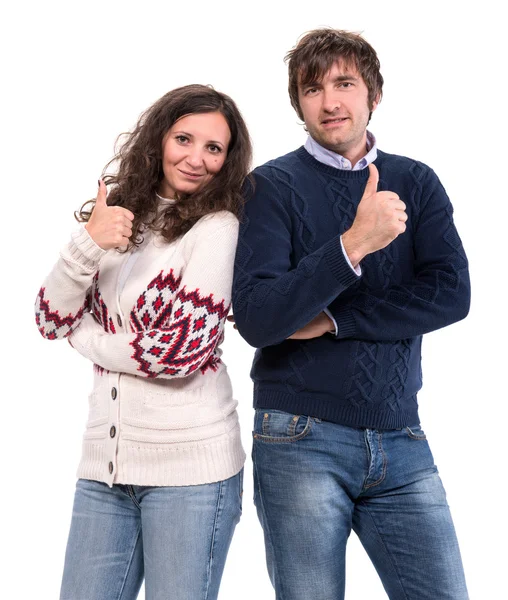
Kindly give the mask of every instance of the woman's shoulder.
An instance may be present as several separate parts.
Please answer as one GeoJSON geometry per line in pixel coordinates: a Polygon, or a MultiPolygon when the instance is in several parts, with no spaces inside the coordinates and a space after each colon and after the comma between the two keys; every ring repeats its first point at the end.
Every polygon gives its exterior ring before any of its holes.
{"type": "Polygon", "coordinates": [[[239,220],[233,213],[225,210],[221,211],[210,213],[200,218],[190,230],[194,235],[199,234],[200,236],[213,234],[223,229],[225,230],[231,230],[232,234],[238,231],[239,224],[239,220]]]}
{"type": "Polygon", "coordinates": [[[234,225],[239,223],[238,218],[230,211],[223,210],[211,213],[204,216],[196,223],[194,227],[198,225],[209,228],[219,228],[223,226],[230,225],[234,225]]]}
{"type": "Polygon", "coordinates": [[[238,218],[232,213],[228,211],[217,211],[219,212],[210,213],[200,218],[194,225],[183,237],[181,241],[181,249],[186,260],[189,260],[191,255],[196,251],[203,252],[208,256],[216,250],[232,248],[236,247],[238,237],[239,223],[238,218]]]}

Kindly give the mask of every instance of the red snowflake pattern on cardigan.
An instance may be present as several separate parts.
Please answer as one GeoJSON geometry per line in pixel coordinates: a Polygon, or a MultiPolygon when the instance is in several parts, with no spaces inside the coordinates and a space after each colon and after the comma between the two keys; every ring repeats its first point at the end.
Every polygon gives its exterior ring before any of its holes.
{"type": "Polygon", "coordinates": [[[107,333],[117,333],[114,324],[107,307],[100,293],[98,285],[99,273],[98,270],[94,277],[92,285],[92,298],[91,305],[92,311],[98,321],[107,333]]]}
{"type": "Polygon", "coordinates": [[[37,326],[42,336],[50,340],[61,339],[69,336],[75,323],[80,321],[84,313],[89,307],[89,297],[86,298],[84,303],[75,314],[70,313],[62,318],[57,310],[51,311],[49,299],[45,298],[45,288],[41,287],[36,299],[35,316],[37,326]]]}
{"type": "Polygon", "coordinates": [[[163,275],[162,271],[150,282],[146,289],[139,297],[130,314],[130,321],[133,332],[140,332],[150,329],[158,329],[164,326],[170,319],[172,310],[172,300],[181,283],[181,277],[175,277],[172,269],[169,274],[163,275]]]}
{"type": "Polygon", "coordinates": [[[199,289],[187,292],[185,288],[178,290],[181,278],[176,278],[172,271],[167,275],[159,274],[139,297],[136,305],[131,312],[130,320],[133,330],[140,332],[131,343],[134,349],[133,357],[139,364],[139,370],[149,377],[156,377],[164,374],[174,376],[188,376],[199,368],[204,373],[209,368],[216,370],[220,360],[214,353],[222,334],[222,326],[230,307],[224,305],[224,300],[215,303],[213,294],[202,297],[199,289]]]}

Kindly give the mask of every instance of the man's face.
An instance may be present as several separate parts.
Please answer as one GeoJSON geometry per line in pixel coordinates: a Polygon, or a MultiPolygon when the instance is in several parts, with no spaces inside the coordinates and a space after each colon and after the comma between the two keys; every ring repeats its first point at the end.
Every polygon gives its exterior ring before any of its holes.
{"type": "Polygon", "coordinates": [[[369,107],[367,86],[357,71],[353,66],[347,66],[338,60],[319,82],[313,82],[303,86],[299,83],[299,100],[306,127],[309,133],[320,145],[341,155],[352,161],[358,160],[365,154],[366,138],[366,129],[370,112],[377,108],[378,100],[374,101],[369,107]]]}

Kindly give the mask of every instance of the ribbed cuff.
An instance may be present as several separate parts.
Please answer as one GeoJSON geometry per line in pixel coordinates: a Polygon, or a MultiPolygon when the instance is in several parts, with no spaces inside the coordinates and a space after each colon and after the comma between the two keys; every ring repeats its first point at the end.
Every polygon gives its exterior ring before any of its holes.
{"type": "Polygon", "coordinates": [[[348,263],[345,257],[340,236],[336,235],[324,246],[324,255],[332,273],[339,282],[346,288],[348,287],[358,280],[358,276],[348,263]]]}
{"type": "Polygon", "coordinates": [[[84,268],[88,270],[96,269],[101,258],[108,252],[99,247],[93,240],[86,229],[82,226],[77,230],[72,233],[71,240],[62,254],[70,260],[79,264],[84,268]]]}
{"type": "Polygon", "coordinates": [[[337,337],[341,339],[353,337],[356,331],[356,321],[355,321],[352,309],[350,306],[345,306],[340,308],[334,312],[334,317],[336,321],[337,325],[337,337]]]}

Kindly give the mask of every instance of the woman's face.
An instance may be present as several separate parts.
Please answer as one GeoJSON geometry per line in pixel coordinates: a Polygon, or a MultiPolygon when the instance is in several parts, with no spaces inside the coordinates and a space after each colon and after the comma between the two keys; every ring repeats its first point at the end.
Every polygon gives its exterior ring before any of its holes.
{"type": "Polygon", "coordinates": [[[229,127],[226,120],[222,114],[218,112],[189,114],[176,121],[164,137],[162,147],[163,153],[162,162],[164,177],[159,190],[160,195],[166,198],[174,198],[176,193],[192,194],[205,185],[220,171],[226,158],[231,135],[229,127]]]}

